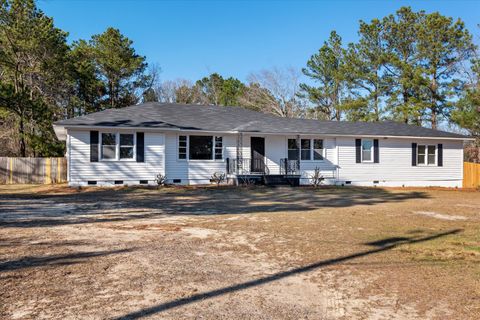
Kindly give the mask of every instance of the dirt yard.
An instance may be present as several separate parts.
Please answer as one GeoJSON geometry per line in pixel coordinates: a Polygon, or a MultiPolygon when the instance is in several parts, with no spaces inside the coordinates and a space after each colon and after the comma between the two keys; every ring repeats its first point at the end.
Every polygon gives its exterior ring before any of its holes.
{"type": "Polygon", "coordinates": [[[131,188],[111,189],[91,188],[78,190],[60,186],[0,186],[0,319],[480,319],[480,192],[420,189],[290,188],[175,188],[153,189],[131,188]]]}

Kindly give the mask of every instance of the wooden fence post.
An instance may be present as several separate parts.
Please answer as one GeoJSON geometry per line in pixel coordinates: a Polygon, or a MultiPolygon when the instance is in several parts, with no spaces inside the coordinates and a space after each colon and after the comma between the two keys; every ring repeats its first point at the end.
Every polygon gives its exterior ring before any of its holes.
{"type": "Polygon", "coordinates": [[[463,187],[466,188],[476,188],[480,187],[480,164],[467,162],[464,162],[464,166],[463,187]]]}
{"type": "Polygon", "coordinates": [[[45,178],[44,183],[46,184],[50,184],[52,183],[51,178],[51,158],[46,158],[45,164],[46,168],[45,173],[45,178]]]}
{"type": "Polygon", "coordinates": [[[56,158],[57,160],[57,174],[56,172],[57,181],[55,182],[60,183],[62,182],[61,177],[61,158],[56,158]]]}
{"type": "Polygon", "coordinates": [[[10,158],[9,160],[10,170],[9,183],[12,184],[13,184],[13,162],[14,164],[13,158],[10,158]]]}
{"type": "Polygon", "coordinates": [[[0,157],[0,184],[46,184],[63,183],[67,181],[67,162],[65,158],[59,157],[52,158],[16,157],[0,157]]]}

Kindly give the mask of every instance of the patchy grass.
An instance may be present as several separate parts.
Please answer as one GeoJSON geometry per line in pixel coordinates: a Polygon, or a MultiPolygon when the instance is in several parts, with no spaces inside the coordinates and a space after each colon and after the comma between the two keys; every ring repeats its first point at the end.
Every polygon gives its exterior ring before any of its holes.
{"type": "Polygon", "coordinates": [[[270,319],[363,319],[367,318],[426,319],[472,319],[480,317],[480,192],[438,189],[286,188],[177,187],[165,188],[68,188],[64,186],[0,186],[0,318],[155,318],[170,319],[203,317],[210,319],[233,318],[270,319]]]}

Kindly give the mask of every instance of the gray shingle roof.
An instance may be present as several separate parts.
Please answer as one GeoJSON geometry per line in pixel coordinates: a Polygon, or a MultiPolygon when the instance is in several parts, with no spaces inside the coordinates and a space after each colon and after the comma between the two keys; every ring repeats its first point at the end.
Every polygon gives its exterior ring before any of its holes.
{"type": "Polygon", "coordinates": [[[61,127],[81,126],[88,127],[119,127],[123,128],[136,127],[189,130],[273,133],[306,134],[351,135],[392,136],[401,136],[447,138],[469,138],[467,136],[415,126],[390,121],[382,122],[372,122],[320,121],[316,120],[283,118],[253,111],[238,107],[225,107],[175,104],[147,103],[119,109],[110,109],[75,118],[56,122],[55,125],[61,127]]]}

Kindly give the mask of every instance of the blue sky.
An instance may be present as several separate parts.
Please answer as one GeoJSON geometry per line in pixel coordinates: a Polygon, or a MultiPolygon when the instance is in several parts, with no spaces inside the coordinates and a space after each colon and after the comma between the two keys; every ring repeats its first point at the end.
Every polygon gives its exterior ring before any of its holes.
{"type": "Polygon", "coordinates": [[[299,69],[303,67],[310,56],[317,51],[333,29],[337,31],[347,43],[357,38],[358,21],[379,18],[394,12],[403,5],[408,5],[417,10],[423,9],[429,12],[438,11],[445,15],[462,19],[476,36],[476,43],[479,43],[480,30],[477,26],[480,22],[480,1],[342,1],[211,1],[113,0],[40,0],[36,3],[48,15],[54,18],[56,26],[70,33],[69,40],[87,39],[94,34],[101,33],[109,26],[117,28],[132,40],[138,53],[147,57],[147,61],[161,67],[161,80],[181,78],[196,80],[213,72],[218,72],[225,76],[234,76],[245,82],[248,73],[266,68],[291,66],[299,69]]]}

